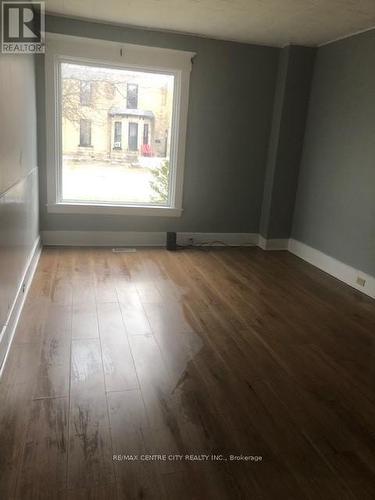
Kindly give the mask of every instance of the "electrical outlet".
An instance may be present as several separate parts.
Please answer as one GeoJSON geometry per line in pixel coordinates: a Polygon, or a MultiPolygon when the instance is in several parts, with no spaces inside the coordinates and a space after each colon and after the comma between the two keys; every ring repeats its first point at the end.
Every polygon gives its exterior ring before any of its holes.
{"type": "Polygon", "coordinates": [[[357,276],[356,283],[361,286],[364,287],[366,283],[366,279],[363,278],[359,276],[357,276]]]}
{"type": "Polygon", "coordinates": [[[25,293],[26,288],[26,284],[24,283],[23,282],[22,289],[22,293],[25,293]]]}
{"type": "Polygon", "coordinates": [[[189,245],[193,246],[194,244],[194,238],[190,237],[192,238],[189,238],[189,245]]]}

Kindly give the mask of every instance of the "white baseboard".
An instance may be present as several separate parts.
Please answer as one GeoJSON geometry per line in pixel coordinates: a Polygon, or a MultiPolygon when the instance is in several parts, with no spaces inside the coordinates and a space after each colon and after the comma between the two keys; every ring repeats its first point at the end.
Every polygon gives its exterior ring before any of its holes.
{"type": "MultiPolygon", "coordinates": [[[[128,231],[120,232],[94,231],[42,231],[42,239],[44,245],[63,246],[166,246],[166,232],[132,232],[128,231]]],[[[232,246],[255,246],[258,242],[258,234],[254,233],[197,233],[177,232],[177,240],[180,245],[191,244],[200,245],[206,243],[213,244],[213,246],[227,245],[232,246]]]]}
{"type": "Polygon", "coordinates": [[[259,233],[258,246],[264,250],[288,250],[289,243],[289,239],[267,239],[262,236],[259,233]]]}
{"type": "Polygon", "coordinates": [[[47,246],[165,246],[166,242],[166,232],[144,232],[118,231],[42,231],[42,238],[43,244],[47,246]]]}
{"type": "MultiPolygon", "coordinates": [[[[339,261],[303,243],[293,239],[266,239],[258,233],[211,233],[189,232],[177,232],[177,242],[181,245],[197,245],[208,244],[214,246],[258,246],[264,250],[287,250],[331,275],[375,299],[375,278],[365,273],[339,261]],[[361,286],[357,282],[358,277],[365,279],[365,285],[361,286]]],[[[166,243],[166,232],[133,232],[127,231],[119,232],[97,231],[42,231],[43,245],[72,246],[109,246],[164,247],[166,243]]]]}
{"type": "Polygon", "coordinates": [[[177,243],[183,245],[202,245],[206,244],[214,246],[256,246],[258,243],[258,233],[213,233],[179,232],[177,235],[177,243]]]}
{"type": "Polygon", "coordinates": [[[13,338],[20,315],[31,283],[40,257],[42,246],[40,237],[38,237],[34,244],[28,260],[14,300],[7,319],[2,329],[0,336],[0,377],[2,372],[13,338]]]}
{"type": "Polygon", "coordinates": [[[289,243],[289,251],[294,254],[313,265],[358,290],[375,299],[375,277],[354,268],[324,253],[299,241],[290,238],[289,243]],[[357,283],[357,278],[359,277],[365,280],[364,287],[357,283]]]}

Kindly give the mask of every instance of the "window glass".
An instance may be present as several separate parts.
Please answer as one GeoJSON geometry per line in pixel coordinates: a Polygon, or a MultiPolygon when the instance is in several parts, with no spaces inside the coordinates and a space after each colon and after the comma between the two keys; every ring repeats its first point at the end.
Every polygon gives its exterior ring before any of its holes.
{"type": "Polygon", "coordinates": [[[62,158],[61,193],[62,201],[88,201],[92,202],[157,205],[168,205],[170,189],[170,168],[174,75],[167,74],[62,62],[60,70],[61,78],[61,108],[62,158]]]}

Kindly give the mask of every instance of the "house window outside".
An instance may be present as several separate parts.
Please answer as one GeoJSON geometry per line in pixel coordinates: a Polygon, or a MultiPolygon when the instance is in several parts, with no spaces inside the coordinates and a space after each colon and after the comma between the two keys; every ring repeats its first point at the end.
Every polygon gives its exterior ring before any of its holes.
{"type": "Polygon", "coordinates": [[[91,145],[91,120],[85,119],[81,119],[80,122],[80,139],[79,146],[82,147],[90,147],[91,145]]]}
{"type": "Polygon", "coordinates": [[[80,84],[80,104],[83,106],[90,106],[91,104],[92,90],[92,86],[90,81],[81,81],[80,84]]]}
{"type": "Polygon", "coordinates": [[[130,109],[137,109],[138,107],[138,84],[129,83],[128,85],[127,83],[127,108],[130,109]]]}
{"type": "Polygon", "coordinates": [[[143,145],[148,145],[149,143],[149,124],[147,123],[145,123],[143,129],[143,145]]]}
{"type": "Polygon", "coordinates": [[[122,147],[122,122],[118,121],[117,121],[115,122],[114,123],[114,141],[113,148],[116,149],[121,149],[122,147]]]}
{"type": "Polygon", "coordinates": [[[137,151],[138,149],[138,123],[129,122],[128,137],[128,147],[129,151],[137,151]]]}

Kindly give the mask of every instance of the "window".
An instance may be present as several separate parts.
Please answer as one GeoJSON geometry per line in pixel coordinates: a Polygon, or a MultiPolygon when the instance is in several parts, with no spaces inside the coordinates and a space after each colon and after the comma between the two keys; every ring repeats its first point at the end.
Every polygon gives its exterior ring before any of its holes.
{"type": "Polygon", "coordinates": [[[144,125],[143,132],[143,145],[148,145],[149,143],[149,124],[145,123],[144,125]]]}
{"type": "Polygon", "coordinates": [[[91,121],[86,119],[81,119],[80,122],[80,139],[79,146],[82,147],[90,147],[91,145],[91,121]]]}
{"type": "Polygon", "coordinates": [[[80,84],[80,103],[81,105],[90,106],[91,102],[91,82],[87,81],[81,81],[80,84]]]}
{"type": "MultiPolygon", "coordinates": [[[[171,148],[161,143],[155,143],[153,147],[144,148],[141,141],[144,136],[139,137],[139,133],[145,133],[143,128],[146,122],[152,124],[152,129],[158,135],[171,133],[175,82],[175,76],[167,73],[143,71],[98,65],[69,62],[60,62],[62,113],[61,117],[62,129],[62,140],[61,199],[65,202],[81,202],[167,206],[170,202],[170,170],[171,148]],[[71,82],[84,77],[95,81],[95,95],[88,110],[75,105],[74,87],[71,82]],[[142,90],[137,109],[129,109],[129,94],[124,98],[123,87],[142,90]],[[127,136],[127,146],[122,148],[122,123],[124,123],[127,136]],[[78,149],[74,139],[76,132],[75,123],[78,119],[80,124],[78,149]],[[117,88],[112,96],[107,93],[108,82],[112,82],[117,88]],[[87,154],[83,154],[82,147],[89,147],[93,148],[87,154]],[[166,91],[169,98],[165,101],[162,96],[166,91]],[[138,84],[128,84],[129,80],[138,84]]],[[[147,125],[147,142],[149,133],[147,125]]]]}
{"type": "Polygon", "coordinates": [[[182,211],[182,194],[189,79],[193,53],[109,42],[49,34],[47,41],[49,48],[46,58],[47,151],[48,159],[47,180],[48,210],[57,213],[92,213],[179,216],[182,211]]]}
{"type": "Polygon", "coordinates": [[[130,109],[137,109],[138,107],[138,85],[136,84],[131,83],[133,84],[128,83],[127,86],[127,108],[130,109]]]}
{"type": "Polygon", "coordinates": [[[138,147],[138,123],[129,122],[128,137],[128,147],[129,151],[137,151],[138,147]]]}
{"type": "Polygon", "coordinates": [[[113,145],[114,149],[121,149],[122,147],[122,122],[118,121],[117,121],[115,122],[114,123],[114,143],[113,145]]]}

